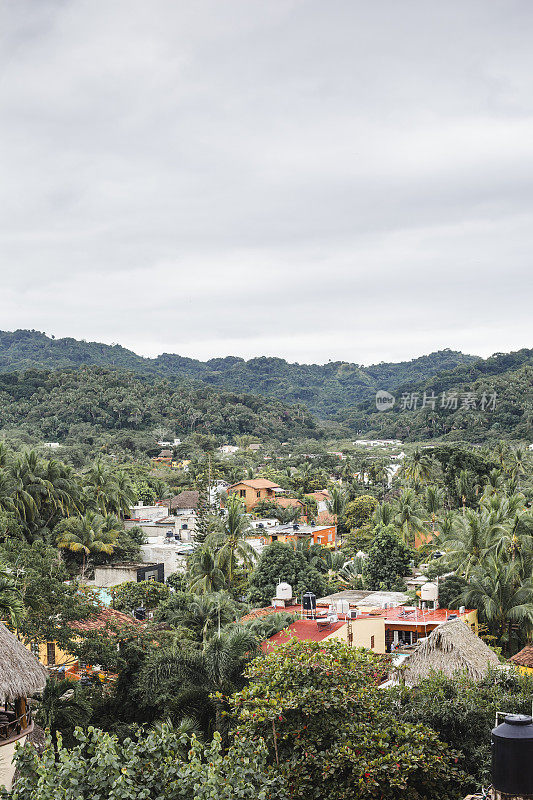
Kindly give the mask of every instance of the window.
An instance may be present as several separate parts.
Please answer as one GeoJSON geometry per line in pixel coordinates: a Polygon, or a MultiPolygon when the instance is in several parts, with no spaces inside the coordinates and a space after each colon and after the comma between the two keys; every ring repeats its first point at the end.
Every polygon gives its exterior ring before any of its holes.
{"type": "Polygon", "coordinates": [[[375,646],[375,637],[376,636],[372,635],[370,641],[370,649],[372,649],[373,650],[375,646]]]}
{"type": "Polygon", "coordinates": [[[256,492],[256,497],[259,498],[260,498],[261,494],[261,492],[259,491],[256,492]]]}
{"type": "Polygon", "coordinates": [[[31,652],[35,657],[39,658],[40,650],[39,644],[37,641],[33,640],[32,642],[31,640],[30,648],[31,652]]]}
{"type": "Polygon", "coordinates": [[[239,492],[239,496],[242,498],[246,497],[246,491],[245,489],[241,489],[239,492]]]}
{"type": "Polygon", "coordinates": [[[333,541],[333,534],[329,534],[328,537],[328,541],[331,542],[333,541]]]}
{"type": "Polygon", "coordinates": [[[181,526],[182,531],[183,530],[187,530],[188,529],[188,525],[187,523],[183,523],[181,526]]]}
{"type": "Polygon", "coordinates": [[[47,642],[47,664],[50,666],[55,665],[56,661],[55,642],[47,642]]]}

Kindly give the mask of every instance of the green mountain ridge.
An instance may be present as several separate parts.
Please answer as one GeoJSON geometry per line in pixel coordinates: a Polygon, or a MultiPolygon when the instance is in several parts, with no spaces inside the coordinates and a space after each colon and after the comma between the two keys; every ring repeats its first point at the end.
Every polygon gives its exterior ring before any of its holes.
{"type": "Polygon", "coordinates": [[[368,367],[340,361],[320,365],[292,363],[278,357],[260,357],[247,360],[234,356],[211,359],[205,362],[175,354],[164,353],[155,358],[145,358],[121,346],[82,341],[71,338],[54,339],[36,330],[19,330],[12,332],[0,332],[0,373],[24,371],[30,369],[52,370],[63,369],[78,369],[83,366],[97,366],[131,371],[140,375],[197,380],[219,389],[255,394],[291,404],[302,403],[314,413],[323,418],[331,418],[344,409],[348,410],[364,399],[373,397],[378,388],[393,390],[409,381],[423,381],[442,372],[461,366],[466,368],[479,361],[479,357],[446,349],[404,362],[375,364],[368,367]]]}
{"type": "Polygon", "coordinates": [[[347,411],[341,411],[336,419],[354,431],[360,431],[381,437],[415,441],[437,438],[478,441],[505,436],[521,440],[533,438],[533,349],[525,348],[508,354],[500,353],[471,365],[465,365],[443,372],[424,381],[404,383],[395,390],[396,403],[393,409],[385,412],[377,412],[374,400],[366,399],[347,411]],[[457,408],[445,406],[454,391],[457,395],[457,408]],[[429,398],[436,397],[434,409],[431,402],[423,408],[424,394],[429,398]]]}

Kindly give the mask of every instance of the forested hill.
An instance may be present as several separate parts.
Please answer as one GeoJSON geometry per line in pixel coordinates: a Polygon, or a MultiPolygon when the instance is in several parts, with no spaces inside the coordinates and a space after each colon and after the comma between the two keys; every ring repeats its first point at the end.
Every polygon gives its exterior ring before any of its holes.
{"type": "Polygon", "coordinates": [[[0,373],[34,369],[77,369],[87,364],[131,371],[144,375],[189,378],[201,381],[215,387],[273,398],[288,403],[303,403],[313,412],[324,418],[330,417],[373,395],[378,388],[392,389],[411,381],[424,381],[439,373],[462,365],[466,367],[476,362],[479,358],[447,349],[406,362],[380,364],[364,367],[354,363],[332,362],[322,365],[291,364],[281,358],[261,357],[248,360],[232,356],[203,361],[165,353],[153,359],[144,358],[121,346],[81,341],[71,338],[53,339],[38,331],[18,330],[14,332],[0,332],[0,373]]]}
{"type": "Polygon", "coordinates": [[[365,400],[349,411],[338,414],[338,420],[353,430],[381,437],[417,441],[439,437],[477,442],[493,438],[507,437],[532,440],[533,436],[533,349],[524,349],[508,354],[498,354],[470,365],[443,372],[427,381],[406,383],[394,390],[396,401],[392,410],[377,413],[374,400],[365,400]]]}
{"type": "Polygon", "coordinates": [[[161,426],[180,437],[193,432],[216,435],[230,442],[236,435],[251,434],[265,441],[305,437],[313,438],[322,435],[311,415],[304,406],[290,406],[275,400],[214,389],[201,384],[173,379],[148,379],[134,374],[97,367],[83,367],[78,370],[36,371],[0,374],[0,429],[9,435],[14,432],[26,434],[34,441],[58,441],[69,446],[88,444],[114,451],[148,452],[157,447],[153,430],[161,426]]]}

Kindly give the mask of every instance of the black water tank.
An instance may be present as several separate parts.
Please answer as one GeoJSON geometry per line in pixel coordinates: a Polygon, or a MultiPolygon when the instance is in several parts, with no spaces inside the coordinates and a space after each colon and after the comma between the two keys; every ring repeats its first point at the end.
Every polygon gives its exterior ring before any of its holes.
{"type": "Polygon", "coordinates": [[[309,613],[314,613],[316,610],[316,595],[311,592],[306,592],[303,596],[302,600],[303,610],[309,613]]]}
{"type": "Polygon", "coordinates": [[[514,796],[524,796],[533,795],[533,724],[531,716],[519,714],[507,714],[503,723],[492,730],[492,781],[494,789],[498,792],[514,796]]]}

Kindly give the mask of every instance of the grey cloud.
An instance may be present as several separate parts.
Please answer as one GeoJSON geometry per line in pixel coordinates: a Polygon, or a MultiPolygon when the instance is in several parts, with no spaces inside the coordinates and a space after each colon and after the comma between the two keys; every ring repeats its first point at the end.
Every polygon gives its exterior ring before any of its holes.
{"type": "Polygon", "coordinates": [[[533,51],[533,8],[527,0],[453,2],[336,0],[196,0],[114,0],[13,0],[3,6],[0,99],[2,158],[0,238],[3,287],[2,328],[38,327],[51,333],[120,342],[149,355],[163,350],[198,356],[275,354],[302,361],[343,358],[360,362],[409,357],[446,345],[482,354],[529,345],[533,231],[533,51]]]}

